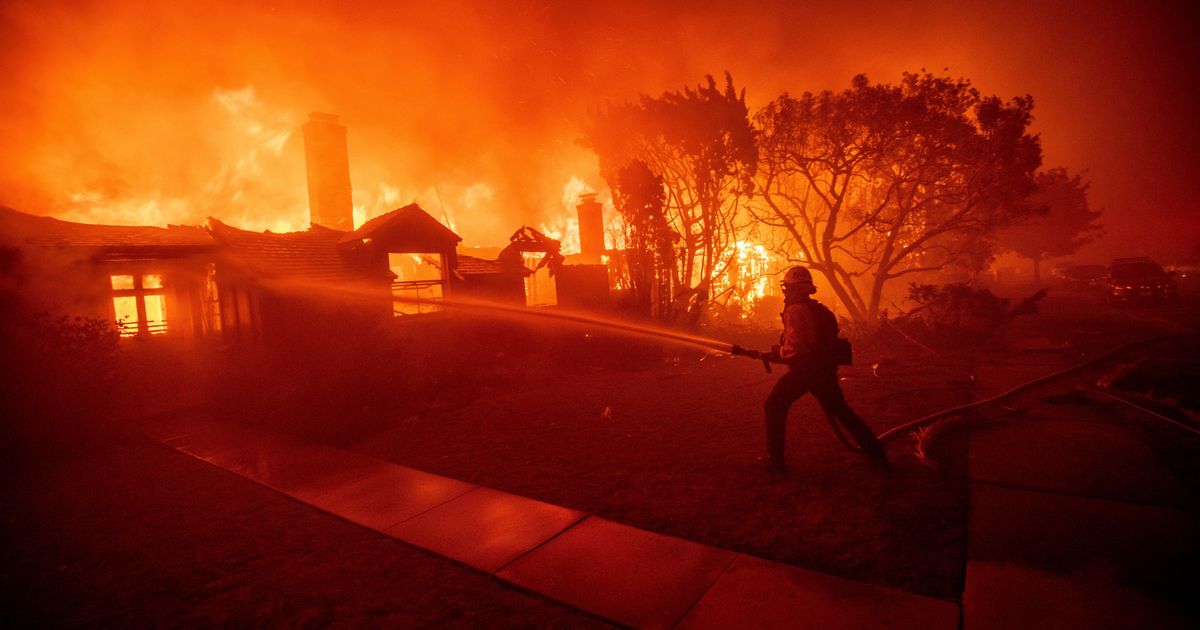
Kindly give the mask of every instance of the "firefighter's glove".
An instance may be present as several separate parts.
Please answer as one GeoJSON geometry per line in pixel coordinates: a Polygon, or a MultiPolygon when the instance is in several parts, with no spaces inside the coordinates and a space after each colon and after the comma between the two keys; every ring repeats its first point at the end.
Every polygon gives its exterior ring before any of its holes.
{"type": "Polygon", "coordinates": [[[772,351],[766,352],[756,352],[757,357],[762,363],[764,369],[767,373],[771,373],[773,371],[771,365],[773,363],[784,363],[779,354],[777,349],[773,349],[772,351]]]}

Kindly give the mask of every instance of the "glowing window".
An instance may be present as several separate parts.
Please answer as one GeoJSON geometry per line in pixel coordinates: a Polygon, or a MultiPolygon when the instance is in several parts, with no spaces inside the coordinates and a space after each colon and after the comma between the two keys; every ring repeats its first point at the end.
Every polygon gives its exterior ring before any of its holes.
{"type": "Polygon", "coordinates": [[[537,270],[525,277],[526,306],[551,306],[557,304],[557,286],[555,278],[551,277],[549,266],[536,267],[545,255],[541,253],[524,252],[523,257],[528,269],[537,270]]]}
{"type": "Polygon", "coordinates": [[[162,277],[160,274],[147,274],[142,276],[142,280],[143,288],[148,289],[159,289],[163,288],[162,277]]]}
{"type": "Polygon", "coordinates": [[[117,324],[123,336],[128,336],[136,333],[136,323],[138,319],[137,299],[132,296],[114,296],[113,300],[115,313],[117,324]],[[131,322],[133,330],[126,334],[131,322]]]}
{"type": "Polygon", "coordinates": [[[434,253],[389,253],[389,267],[395,278],[391,286],[393,301],[393,314],[397,316],[432,313],[440,310],[440,306],[429,302],[439,300],[444,297],[444,258],[442,254],[434,253]]]}
{"type": "Polygon", "coordinates": [[[112,289],[119,290],[134,289],[134,275],[113,275],[111,278],[112,289]]]}
{"type": "Polygon", "coordinates": [[[137,275],[110,275],[114,316],[121,337],[131,337],[141,334],[157,335],[167,333],[167,311],[165,286],[161,274],[141,274],[137,275]]]}

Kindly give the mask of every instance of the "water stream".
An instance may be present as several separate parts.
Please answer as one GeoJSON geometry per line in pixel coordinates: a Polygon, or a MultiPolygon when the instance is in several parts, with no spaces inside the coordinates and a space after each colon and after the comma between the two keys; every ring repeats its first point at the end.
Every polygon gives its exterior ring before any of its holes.
{"type": "MultiPolygon", "coordinates": [[[[529,307],[512,303],[472,298],[410,298],[391,295],[390,300],[397,302],[434,306],[451,310],[480,311],[515,320],[552,322],[581,327],[594,327],[626,335],[654,339],[727,353],[732,349],[730,343],[657,326],[604,317],[595,313],[571,310],[558,307],[529,307]]],[[[292,280],[272,282],[273,288],[292,293],[316,293],[326,297],[342,296],[352,301],[356,299],[377,300],[381,297],[377,288],[357,288],[347,284],[316,281],[299,282],[292,280]]]]}
{"type": "Polygon", "coordinates": [[[556,307],[529,307],[506,303],[483,300],[450,298],[433,300],[392,297],[398,302],[433,305],[455,310],[486,311],[509,318],[530,321],[555,321],[582,327],[595,327],[631,336],[646,337],[728,353],[731,348],[731,343],[655,326],[620,320],[602,318],[593,313],[567,310],[556,307]]]}

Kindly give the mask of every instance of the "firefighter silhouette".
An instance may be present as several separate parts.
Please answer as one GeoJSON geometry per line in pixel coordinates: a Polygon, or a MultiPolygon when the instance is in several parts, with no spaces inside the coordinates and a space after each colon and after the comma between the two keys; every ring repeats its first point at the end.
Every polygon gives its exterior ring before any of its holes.
{"type": "Polygon", "coordinates": [[[877,466],[885,470],[891,469],[882,445],[863,421],[846,403],[837,375],[838,364],[849,364],[849,342],[839,338],[837,320],[830,310],[810,297],[816,290],[808,268],[794,266],[787,271],[782,281],[786,306],[781,315],[783,326],[779,345],[769,353],[762,353],[734,346],[734,353],[759,358],[767,362],[787,364],[788,371],[778,380],[764,404],[767,450],[766,467],[773,473],[786,473],[785,450],[786,421],[791,405],[806,393],[812,392],[831,422],[839,423],[856,441],[865,455],[877,466]]]}

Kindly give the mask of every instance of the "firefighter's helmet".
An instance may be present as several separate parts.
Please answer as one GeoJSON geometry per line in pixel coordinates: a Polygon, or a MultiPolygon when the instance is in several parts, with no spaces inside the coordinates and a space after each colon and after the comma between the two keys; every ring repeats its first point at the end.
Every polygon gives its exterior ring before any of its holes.
{"type": "Polygon", "coordinates": [[[787,270],[781,282],[781,284],[790,290],[797,290],[811,294],[816,292],[811,273],[808,269],[802,266],[793,266],[787,270]]]}

